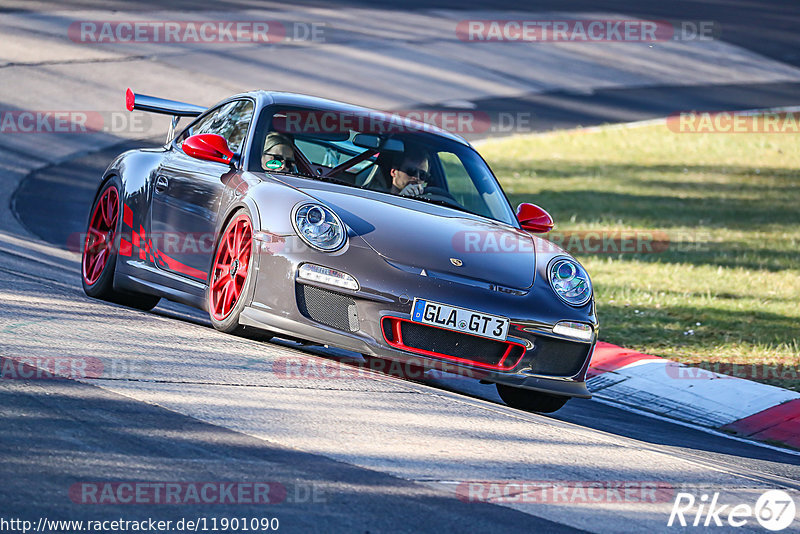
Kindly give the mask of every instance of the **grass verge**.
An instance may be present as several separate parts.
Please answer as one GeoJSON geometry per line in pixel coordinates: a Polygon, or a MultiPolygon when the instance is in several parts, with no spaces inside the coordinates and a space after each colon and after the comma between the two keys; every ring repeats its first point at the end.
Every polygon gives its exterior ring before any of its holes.
{"type": "Polygon", "coordinates": [[[674,133],[662,124],[620,129],[577,130],[487,141],[479,149],[497,174],[513,205],[531,201],[549,210],[556,222],[555,237],[588,268],[595,286],[602,340],[716,371],[800,391],[800,145],[797,134],[762,134],[674,133]]]}

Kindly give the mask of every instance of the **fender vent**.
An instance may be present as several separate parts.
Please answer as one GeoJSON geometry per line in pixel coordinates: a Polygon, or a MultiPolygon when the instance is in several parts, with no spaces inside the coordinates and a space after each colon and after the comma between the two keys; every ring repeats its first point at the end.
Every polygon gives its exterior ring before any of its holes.
{"type": "Polygon", "coordinates": [[[296,292],[299,311],[305,316],[315,321],[340,330],[355,332],[359,330],[359,320],[355,302],[351,297],[316,287],[304,284],[297,284],[296,292]]]}

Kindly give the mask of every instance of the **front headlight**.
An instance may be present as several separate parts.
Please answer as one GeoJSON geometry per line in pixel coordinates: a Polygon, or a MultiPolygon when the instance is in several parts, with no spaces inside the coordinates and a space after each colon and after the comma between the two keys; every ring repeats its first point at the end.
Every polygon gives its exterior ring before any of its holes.
{"type": "Polygon", "coordinates": [[[588,302],[592,295],[592,289],[591,282],[588,275],[582,266],[576,261],[572,259],[561,257],[552,261],[548,269],[549,275],[549,279],[551,286],[557,295],[568,304],[575,306],[580,306],[588,302]]]}
{"type": "Polygon", "coordinates": [[[301,206],[296,210],[293,222],[298,235],[310,246],[325,252],[334,252],[344,245],[346,238],[345,226],[333,211],[319,203],[308,203],[301,206]]]}

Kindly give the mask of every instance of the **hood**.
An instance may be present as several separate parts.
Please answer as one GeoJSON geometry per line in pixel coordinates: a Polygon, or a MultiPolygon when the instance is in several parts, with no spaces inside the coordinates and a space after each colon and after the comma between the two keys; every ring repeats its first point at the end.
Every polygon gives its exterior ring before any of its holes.
{"type": "Polygon", "coordinates": [[[532,287],[536,262],[533,237],[526,232],[500,223],[494,223],[437,205],[355,189],[344,192],[341,187],[329,188],[323,183],[302,189],[308,194],[317,198],[333,209],[352,230],[371,248],[390,262],[436,273],[443,273],[456,277],[464,277],[521,290],[532,287]]]}

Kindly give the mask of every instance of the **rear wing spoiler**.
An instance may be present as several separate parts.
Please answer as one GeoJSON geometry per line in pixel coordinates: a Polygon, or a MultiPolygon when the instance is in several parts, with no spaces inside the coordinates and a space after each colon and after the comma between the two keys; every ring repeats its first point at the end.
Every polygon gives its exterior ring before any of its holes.
{"type": "Polygon", "coordinates": [[[196,117],[208,109],[201,106],[134,93],[129,87],[126,92],[126,107],[129,111],[138,110],[154,113],[170,115],[173,117],[172,122],[167,137],[167,144],[173,139],[175,133],[175,129],[181,117],[196,117]]]}

